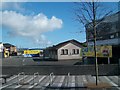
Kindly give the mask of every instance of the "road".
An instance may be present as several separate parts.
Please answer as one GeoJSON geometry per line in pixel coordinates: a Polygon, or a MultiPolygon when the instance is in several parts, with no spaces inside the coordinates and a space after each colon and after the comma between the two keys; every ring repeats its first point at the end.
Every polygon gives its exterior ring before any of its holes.
{"type": "Polygon", "coordinates": [[[0,59],[0,63],[2,63],[2,66],[16,66],[29,65],[73,65],[78,62],[80,62],[80,60],[68,60],[56,61],[52,61],[48,60],[46,61],[42,59],[37,58],[39,57],[29,58],[25,57],[25,58],[21,56],[17,57],[19,56],[14,57],[16,56],[11,56],[13,57],[5,58],[0,59]]]}
{"type": "MultiPolygon", "coordinates": [[[[0,66],[0,70],[2,71],[2,75],[12,75],[11,77],[7,79],[7,83],[6,83],[1,86],[0,85],[0,89],[5,90],[22,90],[20,89],[27,90],[88,90],[88,89],[86,86],[87,83],[95,83],[95,65],[76,65],[74,64],[80,61],[78,60],[59,61],[34,61],[34,59],[32,58],[14,57],[11,57],[9,58],[5,58],[1,60],[0,59],[0,63],[2,63],[0,66]],[[24,78],[23,75],[18,76],[18,73],[20,73],[23,72],[25,73],[24,78]],[[27,82],[26,83],[26,85],[20,85],[21,81],[27,82]],[[52,76],[48,75],[53,72],[55,74],[52,76]],[[38,75],[32,76],[37,72],[40,74],[38,75]],[[66,74],[70,73],[70,75],[68,75],[66,74]]],[[[119,85],[120,87],[119,82],[120,80],[118,76],[120,72],[119,71],[119,65],[114,65],[110,64],[112,65],[99,65],[99,75],[98,82],[101,83],[106,83],[110,85],[111,87],[103,90],[120,90],[119,85]]],[[[4,81],[1,77],[0,79],[0,83],[4,82],[4,81]]],[[[90,90],[101,90],[101,88],[99,89],[94,88],[96,89],[89,89],[90,90]]]]}

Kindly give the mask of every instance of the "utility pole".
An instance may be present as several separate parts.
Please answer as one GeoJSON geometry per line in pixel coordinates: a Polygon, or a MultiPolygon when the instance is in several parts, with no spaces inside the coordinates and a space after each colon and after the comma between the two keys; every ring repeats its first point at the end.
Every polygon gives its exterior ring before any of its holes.
{"type": "Polygon", "coordinates": [[[98,64],[97,59],[96,46],[96,13],[95,4],[94,0],[93,0],[92,4],[93,2],[93,24],[94,36],[94,48],[95,60],[95,67],[96,79],[96,85],[98,85],[98,64]]]}

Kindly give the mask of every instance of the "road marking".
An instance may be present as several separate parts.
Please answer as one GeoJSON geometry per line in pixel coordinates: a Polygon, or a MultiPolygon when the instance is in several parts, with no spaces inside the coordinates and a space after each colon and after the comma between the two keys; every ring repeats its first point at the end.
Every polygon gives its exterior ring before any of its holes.
{"type": "Polygon", "coordinates": [[[77,78],[77,83],[79,87],[83,87],[84,85],[83,79],[82,75],[78,75],[77,78]]]}
{"type": "Polygon", "coordinates": [[[73,87],[75,87],[75,76],[71,76],[71,81],[68,86],[73,87]]]}
{"type": "Polygon", "coordinates": [[[86,85],[87,81],[87,78],[86,80],[85,75],[82,75],[83,80],[83,84],[84,82],[86,85]]]}
{"type": "MultiPolygon", "coordinates": [[[[0,90],[7,87],[12,85],[13,84],[17,83],[18,81],[15,82],[10,84],[0,87],[0,90]]],[[[27,77],[29,75],[26,75],[26,76],[20,79],[21,80],[27,77]]]]}
{"type": "MultiPolygon", "coordinates": [[[[29,83],[31,81],[35,78],[36,78],[36,75],[33,79],[33,77],[25,82],[25,83],[29,83]]],[[[14,88],[18,88],[22,86],[23,85],[19,85],[14,88]]]]}
{"type": "MultiPolygon", "coordinates": [[[[96,82],[96,77],[94,76],[93,77],[93,78],[96,82]]],[[[100,81],[98,77],[97,81],[99,84],[100,81]]]]}
{"type": "Polygon", "coordinates": [[[109,79],[108,78],[107,76],[102,76],[105,78],[109,81],[109,83],[116,87],[118,90],[120,90],[120,86],[119,88],[118,85],[113,82],[109,79]]]}
{"type": "Polygon", "coordinates": [[[12,76],[14,77],[8,79],[7,81],[9,81],[13,79],[17,78],[17,75],[12,76]]]}
{"type": "MultiPolygon", "coordinates": [[[[61,76],[60,79],[57,80],[60,82],[56,83],[54,81],[55,76],[53,76],[53,84],[52,82],[51,86],[56,87],[62,87],[63,81],[64,83],[65,76],[61,76]]],[[[118,84],[117,84],[110,79],[106,76],[102,76],[101,78],[104,79],[102,80],[109,83],[117,89],[120,90],[120,87],[118,87],[118,84]]],[[[2,87],[0,87],[0,90],[7,87],[10,88],[8,87],[20,88],[22,88],[20,87],[24,85],[17,85],[17,86],[13,84],[16,84],[18,81],[11,83],[2,87]]],[[[26,88],[29,89],[33,88],[38,85],[39,85],[40,82],[42,82],[42,80],[47,76],[43,75],[45,76],[41,76],[37,82],[38,83],[33,83],[35,84],[26,88]]],[[[75,76],[70,76],[70,80],[69,81],[68,86],[73,87],[75,87],[75,76]]],[[[85,75],[81,75],[82,81],[82,83],[87,83],[87,80],[85,75]]],[[[45,88],[50,84],[49,79],[43,86],[43,88],[45,88]]],[[[12,77],[7,80],[10,81],[18,77],[16,76],[18,75],[16,75],[12,76],[12,77]]],[[[33,77],[31,77],[28,81],[28,78],[26,82],[28,83],[33,80],[33,77]]],[[[25,75],[25,77],[21,78],[23,77],[19,78],[19,81],[27,77],[29,75],[25,75]]],[[[117,76],[112,76],[115,78],[120,78],[117,76]]],[[[96,79],[94,75],[92,78],[95,79],[96,79]]],[[[101,82],[100,78],[99,80],[97,81],[101,82]]],[[[74,88],[70,89],[73,90],[73,89],[74,88]]],[[[35,76],[34,78],[36,78],[35,76]]]]}
{"type": "Polygon", "coordinates": [[[37,83],[33,83],[35,84],[27,88],[29,89],[33,88],[35,86],[39,84],[37,83]]]}
{"type": "Polygon", "coordinates": [[[65,76],[62,76],[61,80],[60,78],[60,84],[59,82],[58,87],[61,87],[63,82],[65,78],[65,76]]]}
{"type": "Polygon", "coordinates": [[[36,86],[37,84],[38,86],[38,83],[39,83],[47,76],[44,76],[38,80],[40,81],[37,83],[35,83],[35,84],[27,88],[30,89],[36,86]]]}
{"type": "Polygon", "coordinates": [[[56,76],[53,76],[52,83],[52,84],[51,83],[50,81],[45,84],[44,86],[48,87],[46,86],[51,85],[54,83],[53,82],[53,81],[55,77],[56,76]]]}
{"type": "Polygon", "coordinates": [[[119,76],[113,76],[117,79],[119,79],[119,76]]]}

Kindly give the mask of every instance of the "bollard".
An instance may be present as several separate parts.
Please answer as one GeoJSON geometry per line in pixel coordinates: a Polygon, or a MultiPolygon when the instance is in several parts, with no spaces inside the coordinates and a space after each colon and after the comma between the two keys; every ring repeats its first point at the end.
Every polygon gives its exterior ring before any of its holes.
{"type": "Polygon", "coordinates": [[[39,82],[39,73],[37,72],[38,73],[34,73],[33,78],[33,86],[35,83],[35,78],[38,77],[38,84],[39,82]]]}
{"type": "Polygon", "coordinates": [[[20,75],[23,75],[23,81],[24,83],[25,74],[26,73],[22,72],[20,73],[19,73],[17,78],[18,82],[18,85],[20,85],[19,80],[20,75]]]}
{"type": "Polygon", "coordinates": [[[67,78],[67,85],[69,88],[69,83],[70,73],[68,73],[67,78]]]}
{"type": "Polygon", "coordinates": [[[53,82],[53,75],[54,77],[53,71],[51,74],[50,72],[49,79],[49,85],[50,87],[53,82]]]}

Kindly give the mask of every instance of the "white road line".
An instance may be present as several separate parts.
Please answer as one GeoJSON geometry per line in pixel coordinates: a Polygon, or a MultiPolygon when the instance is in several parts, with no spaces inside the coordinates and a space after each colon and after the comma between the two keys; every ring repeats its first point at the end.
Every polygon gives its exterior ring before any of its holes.
{"type": "MultiPolygon", "coordinates": [[[[36,76],[33,78],[33,77],[27,81],[25,82],[28,83],[33,80],[36,76]]],[[[22,86],[23,85],[19,85],[14,88],[18,88],[22,86]]]]}
{"type": "Polygon", "coordinates": [[[77,75],[77,82],[78,86],[83,87],[81,86],[85,86],[83,85],[84,81],[83,83],[83,78],[80,74],[78,77],[77,75]]]}
{"type": "Polygon", "coordinates": [[[118,85],[113,82],[109,79],[108,78],[107,76],[102,76],[107,79],[111,85],[115,86],[118,90],[120,90],[120,86],[119,88],[118,85]]]}
{"type": "Polygon", "coordinates": [[[108,80],[110,84],[117,87],[118,85],[113,82],[109,79],[108,78],[107,76],[103,76],[106,80],[107,78],[107,82],[108,80]]]}
{"type": "Polygon", "coordinates": [[[117,79],[119,79],[119,76],[113,76],[117,79]]]}
{"type": "MultiPolygon", "coordinates": [[[[27,88],[30,89],[36,86],[37,84],[38,86],[38,83],[35,83],[35,84],[27,88]]],[[[42,80],[47,76],[43,76],[43,77],[39,79],[39,84],[42,80]]]]}
{"type": "Polygon", "coordinates": [[[17,78],[17,75],[14,75],[14,76],[8,79],[7,78],[7,82],[13,79],[17,78]]]}
{"type": "MultiPolygon", "coordinates": [[[[50,81],[49,81],[43,86],[47,87],[50,83],[50,81]]],[[[55,77],[56,76],[53,76],[53,81],[55,77]]]]}
{"type": "Polygon", "coordinates": [[[17,85],[15,88],[15,89],[21,87],[23,85],[17,85]]]}
{"type": "Polygon", "coordinates": [[[27,88],[29,89],[33,88],[35,86],[39,84],[37,83],[33,83],[35,84],[27,88]]]}
{"type": "MultiPolygon", "coordinates": [[[[0,87],[0,90],[3,88],[5,88],[12,85],[13,84],[19,82],[17,81],[15,82],[10,84],[0,87]]],[[[29,75],[26,75],[26,76],[20,79],[21,80],[27,77],[29,75]]]]}
{"type": "Polygon", "coordinates": [[[82,75],[84,85],[85,84],[87,83],[86,77],[85,79],[85,75],[82,75]]]}
{"type": "Polygon", "coordinates": [[[71,82],[69,83],[70,85],[68,86],[73,87],[75,87],[75,76],[72,76],[71,78],[71,82]]]}
{"type": "MultiPolygon", "coordinates": [[[[94,75],[93,77],[96,82],[96,77],[94,75]]],[[[98,83],[100,82],[99,78],[97,79],[98,83]]]]}
{"type": "Polygon", "coordinates": [[[61,80],[60,78],[60,84],[59,82],[58,87],[61,87],[63,82],[65,78],[65,76],[62,76],[61,80]]]}

